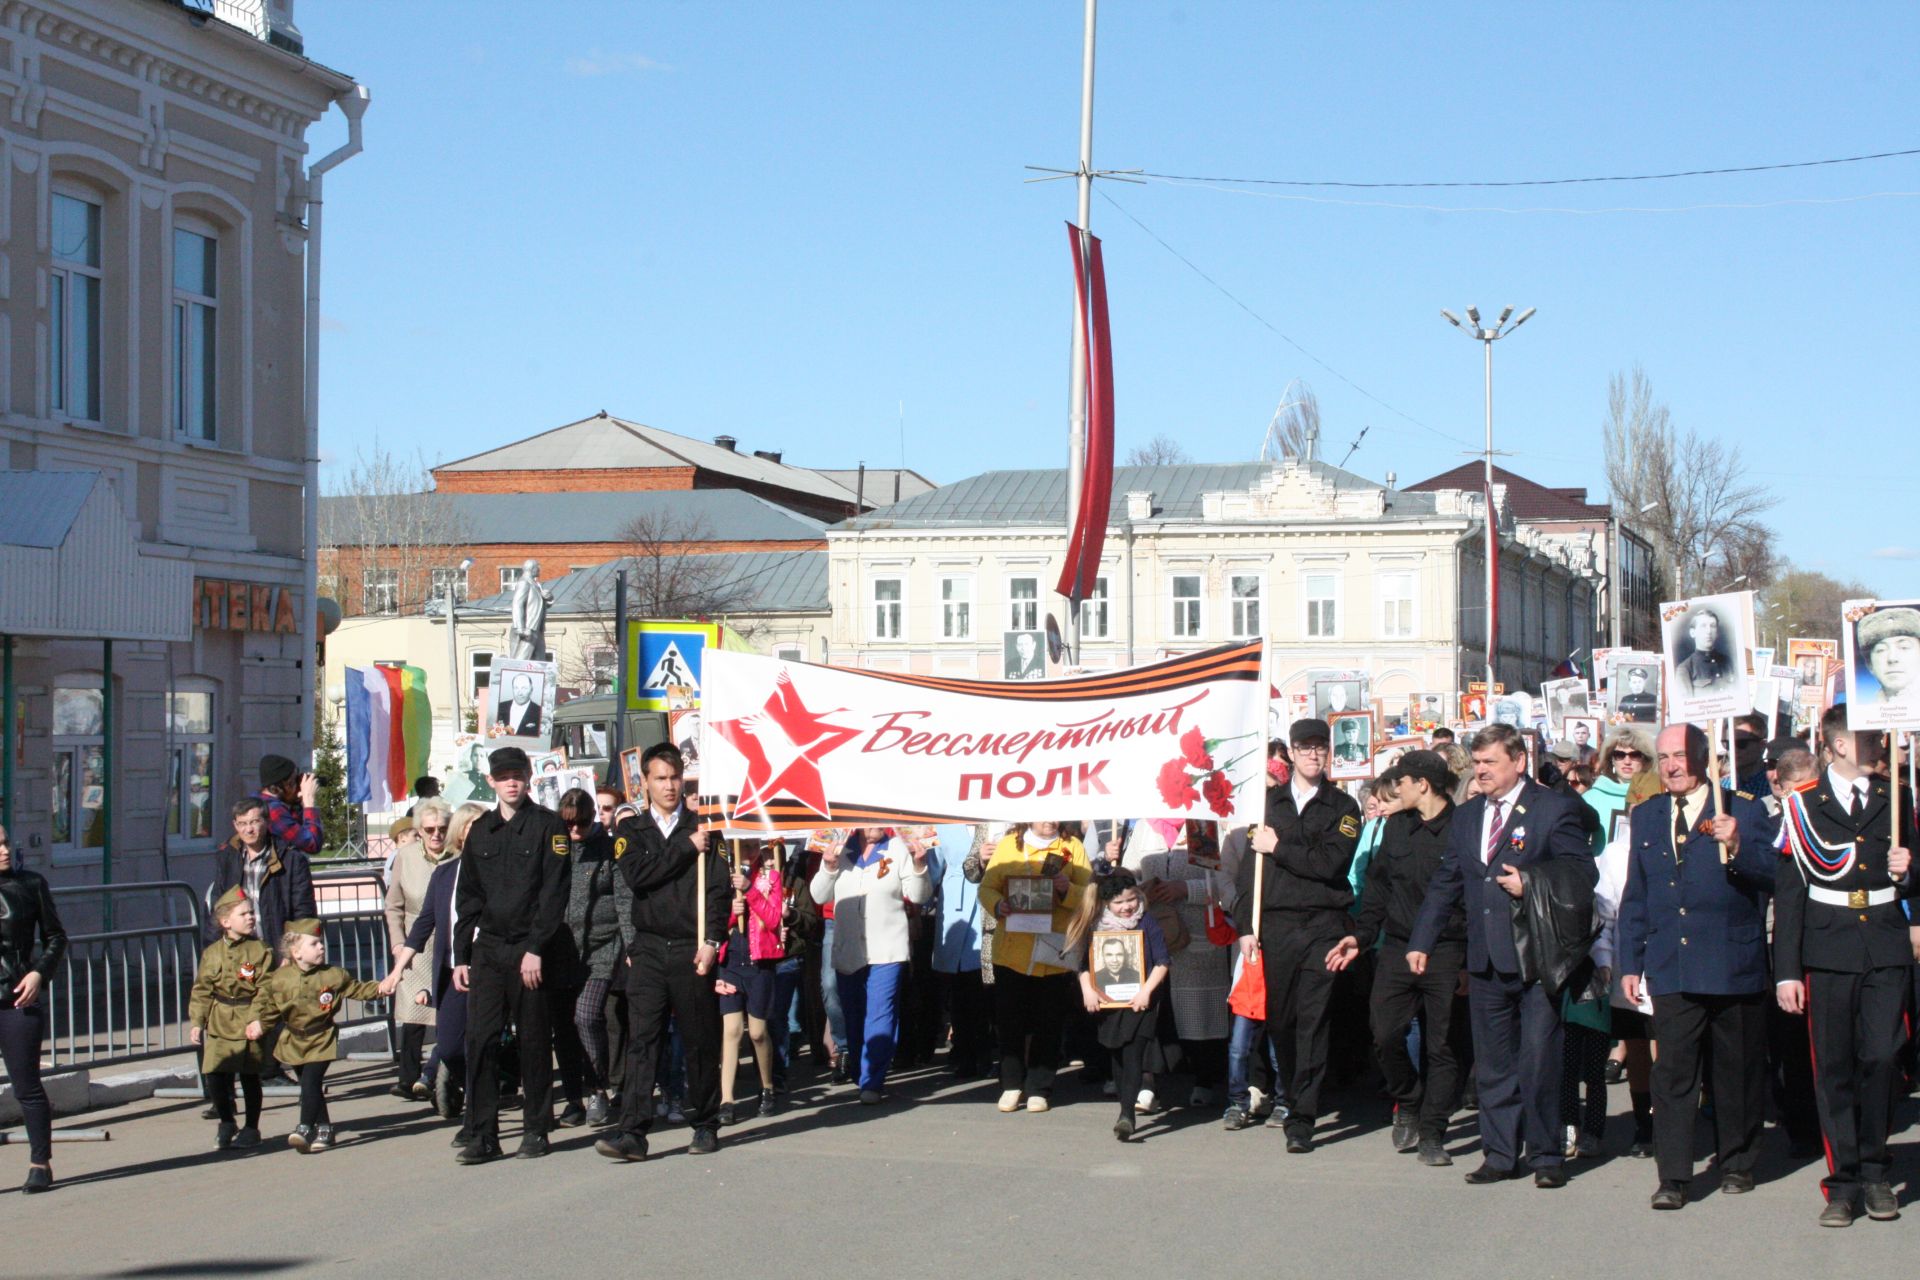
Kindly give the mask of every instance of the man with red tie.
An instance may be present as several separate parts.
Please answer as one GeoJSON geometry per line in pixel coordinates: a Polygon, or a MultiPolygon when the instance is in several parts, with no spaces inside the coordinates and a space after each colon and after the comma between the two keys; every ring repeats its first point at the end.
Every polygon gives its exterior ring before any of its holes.
{"type": "Polygon", "coordinates": [[[1477,1186],[1522,1176],[1523,1145],[1538,1188],[1565,1186],[1559,1096],[1564,1036],[1559,1008],[1539,982],[1523,980],[1511,901],[1523,895],[1523,871],[1553,859],[1576,859],[1590,888],[1597,878],[1591,847],[1581,824],[1582,800],[1553,791],[1526,776],[1526,743],[1514,726],[1494,723],[1474,736],[1470,747],[1479,794],[1456,808],[1445,854],[1427,892],[1408,943],[1407,966],[1416,975],[1423,973],[1450,915],[1464,908],[1467,930],[1468,995],[1484,1163],[1465,1178],[1477,1186]]]}

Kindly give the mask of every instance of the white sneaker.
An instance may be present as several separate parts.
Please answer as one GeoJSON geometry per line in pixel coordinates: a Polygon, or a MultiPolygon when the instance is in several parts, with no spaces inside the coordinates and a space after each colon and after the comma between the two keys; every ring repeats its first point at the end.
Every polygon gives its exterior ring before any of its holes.
{"type": "Polygon", "coordinates": [[[1261,1111],[1266,1099],[1264,1093],[1257,1088],[1250,1086],[1248,1092],[1249,1096],[1248,1109],[1250,1115],[1256,1115],[1261,1111]]]}
{"type": "Polygon", "coordinates": [[[1026,1102],[1026,1108],[1029,1113],[1043,1113],[1050,1110],[1050,1104],[1048,1099],[1041,1095],[1029,1096],[1026,1102]]]}
{"type": "Polygon", "coordinates": [[[1578,1126],[1568,1125],[1565,1128],[1564,1153],[1565,1157],[1570,1158],[1576,1157],[1580,1154],[1578,1144],[1578,1126]]]}
{"type": "Polygon", "coordinates": [[[1013,1113],[1020,1109],[1022,1095],[1020,1089],[1005,1090],[1000,1096],[997,1106],[999,1111],[1003,1113],[1013,1113]]]}
{"type": "Polygon", "coordinates": [[[1141,1114],[1154,1112],[1157,1108],[1155,1093],[1150,1089],[1141,1089],[1138,1093],[1136,1099],[1136,1111],[1141,1114]]]}

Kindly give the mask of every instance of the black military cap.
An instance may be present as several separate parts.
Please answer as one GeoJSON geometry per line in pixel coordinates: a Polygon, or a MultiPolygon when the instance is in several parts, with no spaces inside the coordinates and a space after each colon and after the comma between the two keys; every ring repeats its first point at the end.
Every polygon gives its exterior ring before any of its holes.
{"type": "Polygon", "coordinates": [[[1328,724],[1325,720],[1309,717],[1294,721],[1290,729],[1289,740],[1292,745],[1299,745],[1317,742],[1323,744],[1330,742],[1331,732],[1328,724]]]}
{"type": "Polygon", "coordinates": [[[494,750],[489,755],[489,774],[493,777],[500,777],[508,773],[516,771],[531,774],[531,762],[526,752],[518,747],[509,746],[494,750]]]}

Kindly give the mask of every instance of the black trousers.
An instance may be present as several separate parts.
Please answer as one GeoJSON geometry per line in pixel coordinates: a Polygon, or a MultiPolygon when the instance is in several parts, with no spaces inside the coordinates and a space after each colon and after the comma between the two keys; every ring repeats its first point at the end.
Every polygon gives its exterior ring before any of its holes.
{"type": "Polygon", "coordinates": [[[1829,1175],[1822,1183],[1828,1197],[1857,1198],[1863,1183],[1887,1182],[1890,1163],[1888,1139],[1895,1098],[1899,1050],[1904,1040],[1908,971],[1904,966],[1871,969],[1859,974],[1811,970],[1806,978],[1816,1106],[1827,1148],[1829,1175]]]}
{"type": "Polygon", "coordinates": [[[985,986],[981,972],[977,970],[952,973],[935,972],[933,976],[940,1014],[951,1028],[951,1044],[948,1062],[951,1069],[973,1073],[980,1069],[986,1057],[991,1021],[985,986]]]}
{"type": "Polygon", "coordinates": [[[1330,1003],[1337,975],[1325,969],[1325,955],[1346,931],[1348,918],[1344,912],[1326,919],[1285,917],[1269,912],[1262,923],[1261,951],[1267,987],[1267,1016],[1265,1024],[1287,1092],[1289,1111],[1288,1127],[1311,1128],[1320,1111],[1320,1096],[1327,1072],[1330,1047],[1330,1003]]]}
{"type": "Polygon", "coordinates": [[[245,1127],[258,1128],[263,1096],[260,1076],[256,1073],[213,1072],[206,1075],[207,1090],[221,1122],[231,1124],[236,1123],[236,1111],[233,1093],[234,1080],[238,1074],[245,1107],[245,1127]]]}
{"type": "Polygon", "coordinates": [[[1076,977],[1068,973],[1032,977],[1004,965],[994,966],[994,1016],[1000,1053],[1000,1079],[1003,1090],[1024,1090],[1027,1094],[1050,1095],[1059,1064],[1063,1033],[1078,989],[1076,977]]]}
{"type": "Polygon", "coordinates": [[[1486,1162],[1497,1170],[1517,1168],[1524,1147],[1534,1171],[1558,1168],[1564,1161],[1560,1111],[1560,1087],[1564,1048],[1563,1026],[1557,1008],[1539,983],[1523,983],[1518,975],[1489,971],[1470,974],[1468,1003],[1473,1036],[1480,1130],[1486,1162]]]}
{"type": "Polygon", "coordinates": [[[1818,1114],[1815,1105],[1808,1022],[1805,1014],[1789,1014],[1780,1009],[1776,1001],[1767,1001],[1767,1011],[1770,1076],[1776,1109],[1792,1143],[1797,1146],[1812,1146],[1820,1143],[1821,1138],[1818,1114]]]}
{"type": "Polygon", "coordinates": [[[29,1140],[31,1161],[36,1164],[48,1165],[51,1153],[52,1111],[41,1077],[41,1051],[46,1029],[46,993],[43,987],[41,999],[29,1006],[0,1008],[0,1056],[22,1112],[24,1128],[29,1140]]]}
{"type": "Polygon", "coordinates": [[[331,1060],[301,1064],[296,1068],[299,1085],[299,1124],[305,1126],[324,1125],[331,1123],[324,1088],[324,1078],[331,1064],[331,1060]]]}
{"type": "Polygon", "coordinates": [[[653,1094],[657,1066],[667,1042],[669,1016],[676,1020],[686,1063],[684,1113],[693,1129],[714,1128],[720,1103],[719,1072],[721,1019],[713,972],[701,976],[694,971],[695,945],[692,940],[668,940],[642,933],[634,938],[626,971],[629,1035],[619,1128],[636,1138],[644,1138],[654,1121],[653,1094]]]}
{"type": "Polygon", "coordinates": [[[576,1023],[576,1009],[582,990],[580,985],[555,986],[547,991],[551,1011],[551,1029],[562,1094],[570,1105],[584,1102],[587,1083],[591,1076],[591,1060],[576,1023]]]}
{"type": "Polygon", "coordinates": [[[518,1047],[525,1135],[546,1135],[551,1129],[552,1042],[549,1003],[545,989],[528,990],[521,983],[518,958],[505,948],[492,946],[484,939],[476,944],[469,972],[467,1036],[467,1126],[477,1141],[499,1141],[499,1062],[502,1035],[510,1020],[515,1029],[518,1047]]]}
{"type": "Polygon", "coordinates": [[[404,1087],[410,1087],[421,1078],[427,1027],[423,1024],[398,1024],[396,1041],[397,1083],[404,1087]]]}
{"type": "Polygon", "coordinates": [[[1439,952],[1430,956],[1426,973],[1414,976],[1406,964],[1406,942],[1388,938],[1379,949],[1371,998],[1371,1032],[1388,1093],[1404,1113],[1417,1113],[1421,1138],[1442,1139],[1460,1097],[1460,1068],[1453,1049],[1452,1028],[1455,994],[1464,954],[1439,952]],[[1424,1074],[1408,1053],[1408,1033],[1416,1017],[1421,1020],[1424,1074]]]}
{"type": "Polygon", "coordinates": [[[1720,1173],[1753,1173],[1765,1117],[1766,995],[1699,995],[1655,994],[1652,1022],[1656,1054],[1652,1069],[1653,1132],[1660,1180],[1685,1183],[1693,1174],[1693,1141],[1703,1069],[1703,1050],[1711,1073],[1715,1145],[1720,1173]]]}

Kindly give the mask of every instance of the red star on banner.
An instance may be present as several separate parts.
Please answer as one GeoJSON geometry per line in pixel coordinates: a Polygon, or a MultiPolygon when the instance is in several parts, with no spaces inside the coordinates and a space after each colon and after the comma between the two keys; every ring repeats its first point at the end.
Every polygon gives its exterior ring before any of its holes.
{"type": "Polygon", "coordinates": [[[845,709],[815,714],[803,705],[787,671],[782,670],[763,710],[737,719],[712,722],[708,727],[735,748],[747,760],[748,770],[733,814],[736,819],[763,809],[768,802],[783,792],[822,817],[831,817],[819,768],[822,758],[858,735],[860,731],[826,723],[822,717],[845,709]]]}

